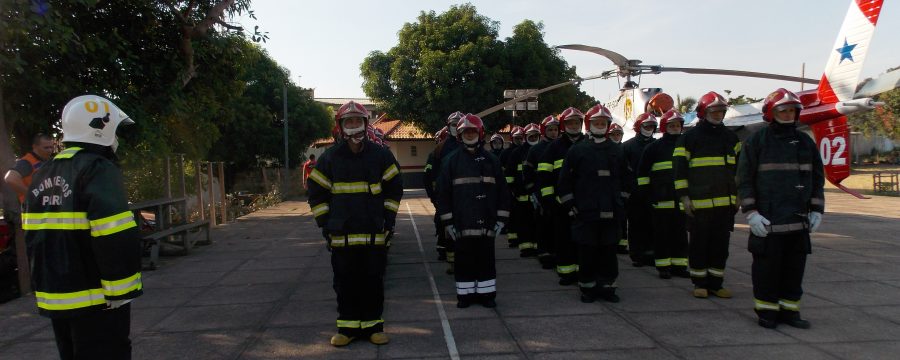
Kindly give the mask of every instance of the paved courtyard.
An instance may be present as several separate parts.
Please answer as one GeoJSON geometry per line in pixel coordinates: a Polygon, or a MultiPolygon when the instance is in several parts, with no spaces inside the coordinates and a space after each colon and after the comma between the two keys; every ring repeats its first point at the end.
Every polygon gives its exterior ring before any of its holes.
{"type": "MultiPolygon", "coordinates": [[[[433,208],[421,191],[408,191],[401,205],[387,271],[384,320],[392,343],[380,347],[361,340],[341,349],[327,344],[335,326],[336,306],[328,254],[305,201],[287,201],[212,230],[214,244],[199,248],[186,257],[166,257],[158,270],[144,273],[145,295],[134,302],[132,332],[135,359],[432,359],[596,359],[600,358],[657,359],[896,359],[900,345],[900,198],[880,197],[862,201],[840,193],[827,193],[824,223],[813,239],[814,248],[807,267],[801,313],[814,325],[809,331],[782,326],[773,331],[756,326],[752,297],[746,225],[739,225],[733,236],[725,284],[735,292],[734,299],[696,299],[689,295],[692,287],[688,279],[659,280],[653,267],[634,268],[620,255],[620,303],[580,303],[576,288],[557,285],[555,273],[540,268],[535,259],[522,259],[502,241],[497,244],[498,308],[456,309],[453,277],[444,273],[446,265],[435,260],[433,208]]],[[[57,357],[49,320],[36,315],[33,297],[27,296],[0,306],[0,359],[52,359],[57,357]]]]}

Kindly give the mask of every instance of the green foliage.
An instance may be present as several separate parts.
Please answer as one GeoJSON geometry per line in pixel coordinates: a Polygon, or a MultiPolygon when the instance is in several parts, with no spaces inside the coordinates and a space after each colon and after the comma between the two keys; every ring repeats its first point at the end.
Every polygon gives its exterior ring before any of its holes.
{"type": "Polygon", "coordinates": [[[885,105],[874,110],[853,114],[848,117],[848,121],[853,131],[859,131],[863,133],[867,136],[880,135],[896,140],[900,139],[900,88],[877,95],[874,100],[885,102],[885,105]]]}
{"type": "MultiPolygon", "coordinates": [[[[288,83],[289,74],[249,39],[264,41],[266,36],[257,28],[250,34],[226,22],[213,27],[219,10],[224,18],[250,12],[250,0],[150,1],[125,0],[105,1],[78,0],[56,1],[3,0],[0,4],[0,84],[3,90],[1,126],[9,130],[17,154],[28,148],[31,135],[38,131],[58,132],[61,109],[68,100],[77,95],[92,93],[109,97],[137,122],[123,133],[119,153],[126,176],[137,180],[129,181],[129,190],[138,199],[159,195],[161,173],[160,160],[171,153],[184,153],[187,159],[208,159],[226,161],[229,173],[255,165],[255,157],[283,157],[282,130],[270,127],[272,113],[280,113],[282,84],[288,83]],[[184,42],[187,33],[191,41],[184,42]]],[[[316,104],[299,88],[289,83],[290,140],[292,152],[295,156],[314,139],[326,135],[330,116],[324,108],[316,104]]],[[[7,155],[11,149],[0,149],[0,155],[7,155]]]]}
{"type": "Polygon", "coordinates": [[[729,105],[740,105],[754,103],[759,102],[763,100],[763,98],[757,98],[747,97],[744,95],[739,95],[735,97],[731,97],[732,90],[724,90],[729,105]]]}
{"type": "Polygon", "coordinates": [[[684,114],[694,111],[694,109],[697,103],[697,99],[690,97],[680,98],[682,97],[678,96],[677,103],[677,107],[678,111],[684,114]]]}
{"type": "MultiPolygon", "coordinates": [[[[371,52],[360,67],[364,81],[363,88],[367,95],[380,102],[390,115],[417,123],[429,132],[437,130],[444,125],[447,115],[455,111],[477,112],[497,104],[503,100],[503,90],[514,88],[540,88],[575,78],[575,69],[571,67],[552,49],[543,40],[542,24],[527,20],[515,27],[513,36],[503,42],[498,39],[498,23],[478,14],[474,6],[467,4],[453,6],[444,13],[422,12],[415,23],[406,23],[399,32],[399,43],[386,53],[378,51],[371,52]]],[[[553,93],[542,94],[540,100],[541,111],[526,114],[516,122],[538,121],[549,113],[557,112],[568,106],[588,107],[594,100],[573,88],[566,88],[553,93]]],[[[485,120],[488,130],[493,130],[510,121],[510,114],[500,113],[487,116],[485,120]]]]}

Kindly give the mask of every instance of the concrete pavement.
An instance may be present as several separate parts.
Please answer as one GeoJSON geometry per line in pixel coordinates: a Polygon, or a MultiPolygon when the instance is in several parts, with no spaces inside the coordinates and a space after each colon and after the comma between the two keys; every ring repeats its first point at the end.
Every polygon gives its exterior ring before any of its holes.
{"type": "MultiPolygon", "coordinates": [[[[289,201],[241,218],[238,222],[213,229],[213,245],[200,248],[188,256],[164,258],[159,270],[144,272],[145,295],[134,302],[132,332],[135,359],[387,359],[392,358],[567,359],[626,358],[671,359],[724,358],[737,359],[889,359],[900,351],[900,198],[879,198],[861,201],[840,193],[827,193],[825,223],[813,239],[814,248],[807,267],[801,313],[814,325],[809,331],[782,326],[773,331],[756,326],[750,279],[750,257],[746,247],[747,227],[740,224],[733,235],[725,284],[736,293],[733,299],[694,299],[689,279],[660,280],[652,267],[634,268],[620,255],[619,304],[581,304],[576,288],[558,286],[555,273],[540,268],[535,259],[519,259],[517,250],[506,248],[504,240],[497,243],[498,308],[456,309],[453,277],[444,273],[446,265],[435,260],[431,204],[419,190],[406,193],[398,214],[397,233],[388,260],[384,319],[392,343],[380,347],[361,340],[339,349],[327,344],[335,325],[336,312],[329,257],[305,202],[289,201]]],[[[57,357],[49,320],[37,316],[31,296],[0,305],[0,359],[52,359],[57,357]]]]}

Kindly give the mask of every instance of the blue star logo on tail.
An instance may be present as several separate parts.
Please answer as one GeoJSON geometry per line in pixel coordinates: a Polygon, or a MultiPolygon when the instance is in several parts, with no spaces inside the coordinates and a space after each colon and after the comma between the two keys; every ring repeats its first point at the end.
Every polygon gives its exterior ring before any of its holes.
{"type": "Polygon", "coordinates": [[[852,54],[853,49],[858,45],[856,44],[848,44],[846,37],[844,44],[842,47],[836,49],[837,52],[840,53],[840,57],[839,64],[843,62],[843,60],[848,59],[852,62],[854,61],[852,54]]]}

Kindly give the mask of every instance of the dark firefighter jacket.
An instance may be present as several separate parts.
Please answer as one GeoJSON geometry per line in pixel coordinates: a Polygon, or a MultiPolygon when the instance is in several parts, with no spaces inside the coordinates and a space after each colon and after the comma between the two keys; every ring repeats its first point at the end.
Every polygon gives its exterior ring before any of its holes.
{"type": "Polygon", "coordinates": [[[504,166],[505,177],[514,179],[512,183],[508,184],[514,196],[514,200],[522,202],[528,201],[528,194],[526,193],[525,184],[522,182],[524,169],[523,164],[529,150],[532,146],[526,142],[516,148],[509,156],[504,166]]]}
{"type": "Polygon", "coordinates": [[[461,147],[444,159],[438,181],[438,193],[437,211],[442,226],[453,225],[462,236],[495,236],[494,229],[497,221],[509,225],[510,195],[499,160],[481,147],[476,148],[474,154],[461,147]]]}
{"type": "Polygon", "coordinates": [[[662,138],[649,144],[645,149],[637,168],[637,181],[638,188],[637,192],[657,209],[679,209],[679,200],[676,195],[674,184],[673,153],[677,140],[681,135],[673,135],[666,133],[662,138]]]}
{"type": "Polygon", "coordinates": [[[142,294],[141,263],[141,242],[137,225],[129,208],[121,172],[113,162],[114,156],[106,147],[90,144],[68,143],[68,148],[60,153],[35,174],[25,200],[26,208],[22,218],[32,264],[32,274],[38,308],[41,314],[53,318],[68,317],[104,309],[108,300],[123,300],[135,298],[142,294]]]}
{"type": "MultiPolygon", "coordinates": [[[[519,145],[515,144],[514,142],[510,142],[510,146],[505,149],[501,151],[499,158],[498,158],[502,166],[506,166],[509,157],[512,153],[519,145]]],[[[511,184],[514,179],[506,179],[509,185],[510,184],[511,184]]]]}
{"type": "Polygon", "coordinates": [[[329,234],[331,247],[363,245],[385,245],[385,232],[394,228],[396,215],[403,192],[401,176],[397,162],[390,151],[364,139],[362,150],[358,153],[353,153],[346,141],[327,149],[321,157],[316,167],[309,176],[309,203],[318,225],[329,234]]]}
{"type": "Polygon", "coordinates": [[[436,180],[438,174],[435,171],[434,166],[436,155],[437,150],[436,150],[429,153],[423,173],[423,186],[425,187],[426,193],[431,202],[434,203],[435,190],[436,180]]]}
{"type": "Polygon", "coordinates": [[[767,127],[760,129],[746,140],[741,151],[737,172],[738,178],[738,191],[743,212],[755,210],[770,221],[769,231],[776,233],[787,233],[805,230],[809,226],[807,216],[809,211],[824,212],[823,188],[825,179],[822,161],[814,141],[806,134],[797,130],[794,125],[784,125],[773,122],[767,127]]]}
{"type": "Polygon", "coordinates": [[[673,155],[673,165],[675,173],[675,189],[678,197],[688,196],[697,212],[701,212],[718,208],[728,209],[733,214],[736,210],[736,186],[735,181],[736,157],[741,148],[741,143],[736,135],[723,125],[713,125],[707,121],[699,120],[700,122],[679,137],[673,155]]]}
{"type": "Polygon", "coordinates": [[[573,206],[577,209],[577,219],[586,222],[601,220],[621,219],[624,215],[624,201],[621,195],[621,190],[623,186],[623,174],[626,167],[620,146],[609,140],[604,141],[598,144],[589,138],[572,146],[565,157],[561,170],[557,188],[562,211],[568,212],[573,206]]]}
{"type": "Polygon", "coordinates": [[[541,204],[546,209],[553,208],[559,204],[556,188],[563,162],[566,155],[570,148],[576,143],[582,140],[584,136],[580,135],[573,140],[568,134],[562,133],[557,139],[550,143],[547,148],[539,158],[536,175],[537,179],[537,188],[541,195],[541,204]]]}
{"type": "MultiPolygon", "coordinates": [[[[627,165],[627,170],[624,181],[625,185],[624,191],[630,194],[636,192],[637,188],[636,175],[640,159],[646,147],[657,140],[652,137],[647,137],[638,132],[634,137],[626,141],[622,144],[624,157],[627,165]]],[[[645,202],[650,200],[637,197],[634,199],[645,202]]]]}
{"type": "Polygon", "coordinates": [[[540,157],[552,142],[548,140],[543,140],[531,147],[526,155],[523,165],[522,178],[517,180],[517,182],[521,182],[524,186],[525,192],[530,195],[536,193],[540,198],[540,192],[537,186],[537,172],[536,172],[540,157]]]}
{"type": "Polygon", "coordinates": [[[440,173],[440,168],[444,158],[461,146],[460,143],[454,136],[448,136],[445,140],[440,143],[432,153],[434,159],[432,159],[430,154],[429,160],[430,167],[426,164],[426,171],[424,180],[426,185],[431,183],[435,185],[430,189],[426,186],[426,192],[433,203],[437,197],[436,193],[436,181],[440,173]]]}

